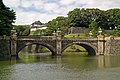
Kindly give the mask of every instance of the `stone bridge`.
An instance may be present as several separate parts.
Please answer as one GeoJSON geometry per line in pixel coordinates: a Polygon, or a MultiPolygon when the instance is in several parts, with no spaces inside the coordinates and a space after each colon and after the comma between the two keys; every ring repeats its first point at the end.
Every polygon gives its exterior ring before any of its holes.
{"type": "MultiPolygon", "coordinates": [[[[11,55],[18,55],[19,52],[26,46],[33,45],[31,44],[36,44],[44,46],[48,48],[52,53],[52,55],[61,55],[61,54],[65,49],[71,45],[75,44],[79,45],[83,47],[87,50],[89,55],[110,55],[112,53],[114,54],[114,52],[112,52],[112,45],[115,45],[110,43],[114,43],[111,41],[115,41],[119,43],[117,43],[119,47],[120,45],[120,39],[116,39],[112,37],[105,37],[101,35],[96,38],[84,38],[68,39],[62,39],[61,36],[54,36],[56,37],[50,36],[45,36],[47,37],[43,36],[13,36],[11,39],[11,55]]],[[[115,49],[114,51],[116,51],[115,49]]],[[[120,51],[119,49],[118,51],[120,51]]]]}

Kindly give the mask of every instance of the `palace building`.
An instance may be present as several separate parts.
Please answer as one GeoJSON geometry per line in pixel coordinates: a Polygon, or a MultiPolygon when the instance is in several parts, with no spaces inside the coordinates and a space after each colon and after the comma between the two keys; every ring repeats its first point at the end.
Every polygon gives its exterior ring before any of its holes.
{"type": "Polygon", "coordinates": [[[47,28],[45,24],[40,22],[41,21],[36,21],[30,25],[30,31],[32,32],[38,30],[42,30],[47,28]]]}

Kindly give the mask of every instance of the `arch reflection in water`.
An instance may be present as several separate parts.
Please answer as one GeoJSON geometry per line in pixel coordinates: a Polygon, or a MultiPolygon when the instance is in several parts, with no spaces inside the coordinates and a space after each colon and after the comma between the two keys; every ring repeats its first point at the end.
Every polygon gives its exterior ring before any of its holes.
{"type": "Polygon", "coordinates": [[[64,53],[69,52],[70,53],[74,53],[72,54],[76,53],[80,53],[83,54],[84,53],[88,55],[96,55],[96,49],[92,47],[94,46],[91,47],[90,45],[81,43],[74,43],[70,44],[64,47],[62,51],[64,53]]]}
{"type": "Polygon", "coordinates": [[[22,57],[20,56],[28,58],[29,57],[34,57],[45,56],[53,54],[52,53],[50,49],[44,46],[36,44],[31,44],[27,46],[22,49],[19,53],[19,57],[22,57]]]}

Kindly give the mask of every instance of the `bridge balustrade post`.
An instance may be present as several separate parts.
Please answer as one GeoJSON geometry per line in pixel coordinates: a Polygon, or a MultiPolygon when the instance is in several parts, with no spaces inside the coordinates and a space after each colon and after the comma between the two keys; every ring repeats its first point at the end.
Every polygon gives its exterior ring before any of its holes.
{"type": "Polygon", "coordinates": [[[105,51],[105,40],[103,35],[99,35],[98,38],[98,53],[95,55],[104,55],[105,51]]]}

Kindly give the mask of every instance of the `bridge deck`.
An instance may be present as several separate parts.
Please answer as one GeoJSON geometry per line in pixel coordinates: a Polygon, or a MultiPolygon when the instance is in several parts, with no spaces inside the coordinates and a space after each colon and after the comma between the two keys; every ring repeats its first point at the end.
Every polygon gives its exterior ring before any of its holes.
{"type": "MultiPolygon", "coordinates": [[[[42,40],[56,40],[56,37],[54,36],[18,36],[17,39],[20,40],[39,40],[37,39],[42,40]]],[[[86,37],[82,38],[63,38],[60,40],[97,40],[99,38],[93,38],[86,37]]]]}

